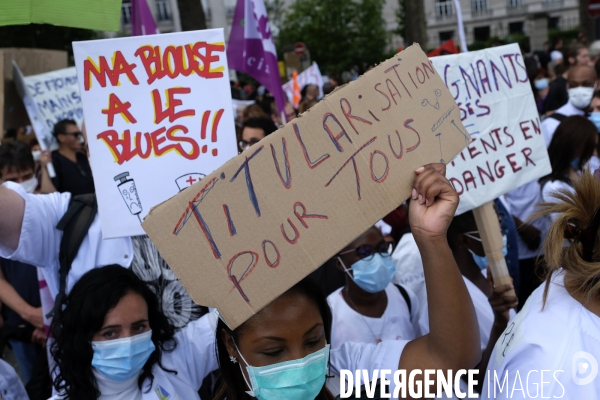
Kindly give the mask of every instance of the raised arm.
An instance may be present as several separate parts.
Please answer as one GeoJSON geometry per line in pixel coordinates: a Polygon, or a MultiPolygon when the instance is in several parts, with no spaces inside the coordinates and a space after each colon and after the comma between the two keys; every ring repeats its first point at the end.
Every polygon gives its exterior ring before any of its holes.
{"type": "Polygon", "coordinates": [[[427,292],[430,333],[407,344],[399,361],[399,369],[411,370],[416,369],[450,369],[455,370],[472,368],[479,362],[481,354],[478,325],[473,304],[448,244],[446,235],[448,227],[454,216],[459,200],[456,192],[445,177],[445,164],[430,164],[417,170],[409,210],[409,219],[413,235],[421,253],[427,292]]]}
{"type": "Polygon", "coordinates": [[[19,243],[25,208],[25,200],[15,192],[1,185],[0,186],[0,245],[8,248],[12,250],[16,250],[19,243]]]}

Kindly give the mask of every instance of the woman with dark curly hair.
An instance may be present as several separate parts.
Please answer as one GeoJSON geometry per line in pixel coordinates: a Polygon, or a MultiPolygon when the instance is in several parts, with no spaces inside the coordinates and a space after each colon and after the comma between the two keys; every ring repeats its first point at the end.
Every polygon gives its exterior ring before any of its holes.
{"type": "Polygon", "coordinates": [[[74,286],[68,297],[66,307],[55,316],[51,329],[55,340],[50,350],[56,362],[53,373],[54,386],[58,393],[53,399],[76,400],[101,399],[199,399],[198,391],[205,376],[217,367],[214,351],[214,331],[216,326],[213,313],[191,323],[177,333],[160,309],[157,297],[146,284],[129,269],[114,265],[92,270],[85,274],[74,286]]]}

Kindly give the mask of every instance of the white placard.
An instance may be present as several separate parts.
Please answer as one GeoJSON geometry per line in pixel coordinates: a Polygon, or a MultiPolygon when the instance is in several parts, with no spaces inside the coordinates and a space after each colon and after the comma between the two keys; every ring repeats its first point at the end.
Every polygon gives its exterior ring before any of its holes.
{"type": "MultiPolygon", "coordinates": [[[[312,65],[297,76],[297,79],[300,90],[307,85],[312,84],[317,85],[319,89],[319,98],[323,98],[323,88],[324,82],[318,66],[314,61],[312,65]]],[[[290,80],[283,85],[283,89],[289,102],[293,104],[293,82],[294,81],[290,80]]]]}
{"type": "Polygon", "coordinates": [[[104,238],[110,238],[146,234],[140,224],[152,207],[166,200],[210,173],[237,154],[227,62],[222,29],[187,32],[72,43],[81,95],[83,102],[90,153],[90,161],[94,177],[104,238]]]}
{"type": "MultiPolygon", "coordinates": [[[[472,143],[459,154],[448,166],[447,176],[459,194],[460,200],[457,214],[476,208],[522,185],[546,175],[552,171],[541,129],[541,124],[522,56],[517,43],[478,51],[431,58],[432,62],[456,101],[460,111],[462,122],[472,138],[472,143]]],[[[434,110],[438,107],[436,92],[423,100],[422,106],[434,110]]],[[[443,118],[432,122],[431,132],[436,132],[443,118]]],[[[439,141],[444,141],[444,135],[457,132],[438,132],[439,141]]],[[[454,129],[459,130],[458,123],[454,129]]]]}

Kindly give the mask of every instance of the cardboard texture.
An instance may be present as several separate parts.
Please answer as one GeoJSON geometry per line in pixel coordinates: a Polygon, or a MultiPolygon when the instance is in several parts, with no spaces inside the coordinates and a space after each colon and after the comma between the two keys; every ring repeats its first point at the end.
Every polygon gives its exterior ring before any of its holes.
{"type": "Polygon", "coordinates": [[[195,302],[217,308],[228,325],[234,329],[322,264],[363,232],[409,197],[416,168],[428,163],[450,160],[471,140],[460,123],[459,110],[442,80],[418,45],[413,45],[393,58],[384,62],[346,86],[336,90],[307,112],[236,157],[198,183],[152,209],[142,225],[195,302]],[[439,129],[431,130],[432,124],[437,124],[439,129]]]}
{"type": "MultiPolygon", "coordinates": [[[[511,44],[478,51],[432,58],[431,61],[449,89],[459,108],[462,122],[473,138],[472,143],[448,165],[447,176],[459,194],[461,200],[457,211],[457,215],[489,202],[514,189],[548,174],[551,170],[537,109],[518,44],[511,44]]],[[[448,134],[448,129],[439,131],[448,134]]]]}
{"type": "MultiPolygon", "coordinates": [[[[503,254],[503,240],[498,216],[494,208],[493,202],[489,202],[474,209],[473,212],[482,243],[493,277],[495,287],[513,284],[508,271],[505,258],[503,254]]],[[[516,296],[515,291],[511,291],[505,292],[504,296],[516,296]]]]}
{"type": "Polygon", "coordinates": [[[102,231],[104,239],[145,234],[140,223],[152,206],[164,201],[210,173],[237,154],[234,120],[226,54],[222,29],[79,42],[73,43],[79,88],[85,118],[90,159],[98,201],[102,231]]]}
{"type": "Polygon", "coordinates": [[[24,76],[35,75],[68,67],[68,56],[67,51],[18,48],[0,48],[0,70],[2,70],[0,88],[0,103],[1,108],[0,117],[0,127],[5,129],[28,125],[30,122],[21,97],[18,93],[13,78],[13,69],[12,62],[14,61],[19,65],[24,76]]]}

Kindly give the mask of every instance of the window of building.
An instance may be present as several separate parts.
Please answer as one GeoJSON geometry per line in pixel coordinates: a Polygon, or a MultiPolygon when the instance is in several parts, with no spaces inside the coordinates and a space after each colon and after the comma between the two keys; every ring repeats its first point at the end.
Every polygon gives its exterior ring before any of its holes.
{"type": "Polygon", "coordinates": [[[512,22],[508,24],[509,30],[509,34],[524,34],[524,22],[522,21],[518,22],[512,22]]]}
{"type": "Polygon", "coordinates": [[[444,18],[452,16],[454,14],[453,3],[451,0],[441,0],[435,2],[435,10],[436,18],[444,18]]]}
{"type": "Polygon", "coordinates": [[[452,30],[450,31],[441,31],[437,34],[439,35],[439,40],[440,44],[442,44],[448,40],[453,39],[454,37],[454,31],[452,30]]]}
{"type": "Polygon", "coordinates": [[[560,29],[560,17],[558,16],[554,16],[556,17],[552,17],[548,18],[548,29],[560,29]]]}
{"type": "Polygon", "coordinates": [[[487,11],[488,9],[488,1],[486,0],[472,0],[471,3],[471,7],[472,13],[483,13],[487,11]]]}
{"type": "Polygon", "coordinates": [[[477,41],[487,41],[490,37],[490,27],[488,26],[483,26],[481,27],[475,27],[474,30],[474,40],[477,41]]]}
{"type": "Polygon", "coordinates": [[[122,4],[121,11],[121,17],[123,25],[129,25],[131,22],[131,2],[127,2],[125,0],[122,4]]]}
{"type": "Polygon", "coordinates": [[[523,3],[523,0],[507,0],[507,7],[510,8],[518,8],[522,7],[523,3]]]}
{"type": "Polygon", "coordinates": [[[156,1],[157,11],[157,17],[158,21],[170,21],[171,19],[171,12],[169,2],[168,0],[158,0],[156,1]]]}

